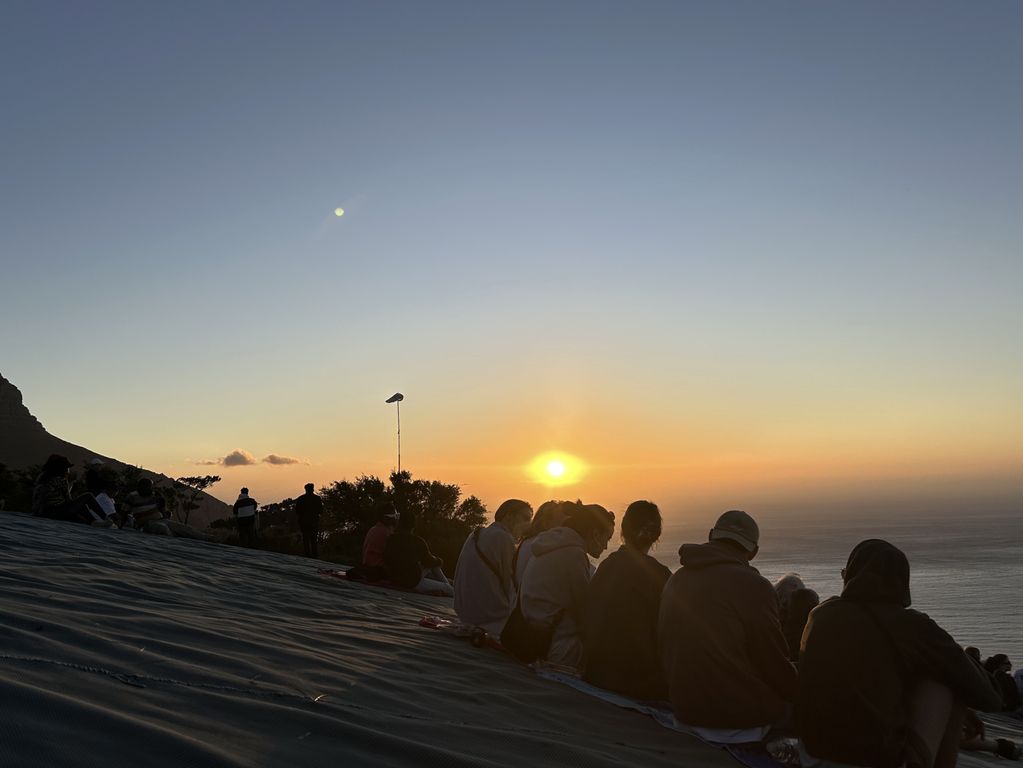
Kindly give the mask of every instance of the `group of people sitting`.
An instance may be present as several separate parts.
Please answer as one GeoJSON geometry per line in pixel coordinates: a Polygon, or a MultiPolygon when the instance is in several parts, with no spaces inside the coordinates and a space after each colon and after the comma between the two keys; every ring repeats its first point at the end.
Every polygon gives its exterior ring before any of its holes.
{"type": "Polygon", "coordinates": [[[911,609],[909,560],[896,546],[879,539],[864,540],[853,549],[842,572],[842,594],[823,602],[792,573],[772,585],[750,563],[759,552],[760,528],[749,514],[736,510],[723,513],[711,528],[706,542],[685,544],[679,550],[681,567],[673,573],[648,554],[661,535],[662,521],[657,505],[645,500],[630,504],[621,522],[622,546],[594,568],[591,561],[605,551],[614,533],[615,515],[598,505],[557,501],[545,502],[534,515],[528,502],[512,499],[499,506],[492,525],[472,532],[462,547],[451,586],[425,542],[414,534],[414,517],[387,509],[366,538],[360,575],[424,592],[453,594],[456,613],[464,624],[497,637],[505,649],[526,663],[538,660],[570,669],[595,686],[645,701],[668,701],[678,724],[714,742],[761,743],[771,731],[798,735],[803,766],[869,766],[877,768],[954,766],[960,746],[1019,759],[1019,747],[1009,740],[985,740],[982,723],[972,710],[1001,711],[1020,706],[1013,679],[998,681],[1009,660],[993,656],[985,666],[926,615],[911,609]]]}
{"type": "Polygon", "coordinates": [[[206,538],[202,533],[184,524],[167,518],[165,500],[155,490],[151,479],[143,477],[138,480],[134,489],[122,497],[119,504],[115,500],[118,491],[115,478],[110,474],[102,471],[103,460],[96,459],[86,467],[85,479],[86,493],[75,495],[71,494],[70,471],[73,465],[65,456],[53,454],[48,457],[34,485],[31,512],[35,516],[108,528],[114,527],[138,530],[148,533],[189,538],[206,538]]]}

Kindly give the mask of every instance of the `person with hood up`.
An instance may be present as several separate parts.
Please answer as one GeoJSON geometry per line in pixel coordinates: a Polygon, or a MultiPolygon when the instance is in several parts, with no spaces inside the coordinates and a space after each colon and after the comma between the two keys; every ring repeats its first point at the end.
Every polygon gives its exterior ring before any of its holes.
{"type": "Polygon", "coordinates": [[[841,596],[825,601],[811,613],[803,635],[800,656],[800,688],[796,708],[796,724],[809,764],[850,764],[875,768],[951,768],[956,762],[967,707],[996,712],[1003,702],[989,675],[940,627],[924,613],[910,609],[910,568],[905,554],[888,542],[872,538],[855,546],[842,573],[844,585],[841,596]]]}
{"type": "Polygon", "coordinates": [[[507,631],[516,626],[512,620],[521,618],[530,636],[544,638],[537,648],[539,658],[544,658],[550,663],[577,669],[582,664],[583,648],[581,634],[588,586],[593,570],[589,557],[599,557],[606,549],[614,529],[614,515],[601,506],[576,503],[562,525],[539,534],[532,543],[532,556],[523,572],[518,604],[502,634],[502,643],[507,645],[506,634],[511,644],[510,651],[523,658],[515,649],[518,645],[515,634],[507,631]]]}
{"type": "Polygon", "coordinates": [[[797,689],[797,673],[788,659],[788,649],[780,623],[777,597],[773,586],[748,563],[758,554],[759,527],[750,515],[737,509],[723,513],[710,531],[708,544],[683,544],[679,551],[681,566],[668,581],[662,594],[659,618],[659,647],[675,718],[711,741],[737,743],[762,740],[772,725],[783,724],[790,716],[797,689]]]}
{"type": "Polygon", "coordinates": [[[463,546],[456,565],[454,583],[454,608],[462,622],[472,627],[479,627],[489,634],[499,635],[514,605],[516,594],[513,577],[516,543],[531,522],[532,508],[526,501],[510,499],[501,504],[495,514],[495,521],[487,528],[478,528],[470,534],[463,546]]]}
{"type": "Polygon", "coordinates": [[[592,684],[639,700],[663,700],[667,698],[667,690],[657,651],[658,614],[663,587],[671,575],[671,571],[648,554],[661,535],[662,519],[657,505],[649,501],[636,501],[628,506],[621,523],[622,546],[601,563],[589,584],[583,639],[585,652],[583,679],[592,684]]]}

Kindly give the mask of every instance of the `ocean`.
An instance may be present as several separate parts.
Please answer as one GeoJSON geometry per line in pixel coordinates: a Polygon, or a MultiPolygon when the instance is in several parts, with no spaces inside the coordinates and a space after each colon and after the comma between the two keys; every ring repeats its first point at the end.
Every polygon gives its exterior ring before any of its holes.
{"type": "MultiPolygon", "coordinates": [[[[841,571],[853,546],[865,538],[883,538],[902,549],[910,560],[912,607],[929,615],[961,644],[978,646],[983,657],[1005,652],[1016,666],[1023,663],[1023,612],[1019,611],[1017,590],[1023,586],[1023,518],[1014,514],[959,516],[850,516],[824,512],[811,516],[755,516],[761,529],[761,550],[751,564],[772,582],[789,571],[799,573],[808,587],[817,591],[822,600],[841,591],[841,571]]],[[[674,571],[679,565],[677,553],[680,544],[705,541],[713,520],[665,521],[662,537],[651,554],[674,571]]]]}

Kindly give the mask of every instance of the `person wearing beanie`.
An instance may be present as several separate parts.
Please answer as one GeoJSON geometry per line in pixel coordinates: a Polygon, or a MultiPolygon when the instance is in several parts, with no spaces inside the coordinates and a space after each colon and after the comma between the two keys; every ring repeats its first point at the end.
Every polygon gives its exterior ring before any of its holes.
{"type": "Polygon", "coordinates": [[[681,568],[669,579],[662,594],[659,618],[659,647],[673,711],[677,720],[710,741],[738,743],[760,740],[774,726],[788,721],[797,690],[797,673],[788,659],[788,649],[780,622],[777,596],[771,583],[748,563],[758,554],[760,533],[757,523],[745,511],[731,510],[719,516],[705,544],[685,544],[679,549],[681,568]]]}

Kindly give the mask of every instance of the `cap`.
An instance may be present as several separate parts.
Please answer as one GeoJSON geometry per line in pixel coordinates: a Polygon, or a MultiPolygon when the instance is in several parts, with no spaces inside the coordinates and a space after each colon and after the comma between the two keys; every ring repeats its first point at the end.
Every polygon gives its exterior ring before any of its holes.
{"type": "Polygon", "coordinates": [[[759,540],[759,527],[752,517],[742,510],[731,510],[721,514],[710,533],[710,541],[725,539],[735,541],[751,552],[757,548],[759,540]]]}

